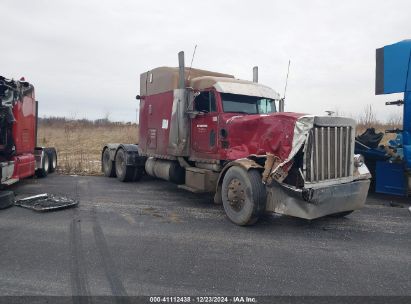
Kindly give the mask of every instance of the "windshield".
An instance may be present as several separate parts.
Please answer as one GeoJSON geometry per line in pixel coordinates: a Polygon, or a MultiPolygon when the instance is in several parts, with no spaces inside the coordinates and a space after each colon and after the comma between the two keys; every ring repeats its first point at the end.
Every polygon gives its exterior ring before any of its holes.
{"type": "Polygon", "coordinates": [[[275,101],[272,99],[261,97],[250,96],[233,94],[225,93],[221,93],[221,96],[223,107],[224,112],[230,112],[252,114],[261,114],[272,113],[276,112],[276,108],[275,101]]]}

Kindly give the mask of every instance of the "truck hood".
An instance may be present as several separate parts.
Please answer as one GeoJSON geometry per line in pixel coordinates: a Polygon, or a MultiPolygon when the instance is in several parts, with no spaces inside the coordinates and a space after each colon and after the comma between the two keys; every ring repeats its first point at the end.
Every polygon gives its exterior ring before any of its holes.
{"type": "Polygon", "coordinates": [[[246,157],[250,155],[260,155],[273,154],[286,164],[299,150],[305,141],[309,130],[313,127],[314,121],[314,116],[297,113],[282,112],[282,113],[263,114],[253,115],[242,115],[224,114],[222,119],[225,123],[225,128],[228,134],[227,139],[229,146],[227,150],[227,159],[233,160],[246,157]]]}

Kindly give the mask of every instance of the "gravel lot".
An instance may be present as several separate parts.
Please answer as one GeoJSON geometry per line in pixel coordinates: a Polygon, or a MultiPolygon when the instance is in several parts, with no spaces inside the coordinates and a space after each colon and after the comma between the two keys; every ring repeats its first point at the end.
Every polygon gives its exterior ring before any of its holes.
{"type": "Polygon", "coordinates": [[[211,197],[178,190],[173,184],[157,180],[146,179],[136,183],[121,183],[116,180],[103,177],[67,176],[53,174],[45,179],[27,179],[12,188],[19,197],[46,192],[76,198],[80,201],[79,207],[60,211],[41,213],[17,207],[0,211],[0,295],[239,295],[411,295],[411,217],[406,200],[382,196],[370,196],[367,207],[343,219],[327,218],[311,221],[282,216],[267,215],[254,227],[238,227],[228,221],[221,206],[213,205],[211,197]]]}

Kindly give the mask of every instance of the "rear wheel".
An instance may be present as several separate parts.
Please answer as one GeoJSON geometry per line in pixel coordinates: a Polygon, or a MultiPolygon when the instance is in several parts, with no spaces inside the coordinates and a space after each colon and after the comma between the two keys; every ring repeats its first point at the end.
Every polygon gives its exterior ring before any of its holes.
{"type": "Polygon", "coordinates": [[[44,151],[48,154],[49,162],[49,173],[51,173],[55,171],[57,166],[57,154],[55,148],[48,148],[44,151]]]}
{"type": "Polygon", "coordinates": [[[133,181],[135,178],[135,167],[126,165],[126,154],[124,150],[125,149],[119,149],[116,154],[115,161],[115,171],[118,179],[123,182],[133,181]]]}
{"type": "Polygon", "coordinates": [[[49,158],[49,154],[45,151],[43,151],[43,156],[41,166],[41,168],[38,168],[36,171],[36,176],[39,177],[46,177],[49,171],[49,165],[50,163],[49,158]]]}
{"type": "Polygon", "coordinates": [[[251,225],[257,222],[262,212],[264,211],[266,202],[266,189],[262,182],[260,172],[256,170],[252,170],[246,171],[245,169],[235,166],[229,168],[223,180],[222,189],[222,199],[225,212],[229,219],[234,223],[238,225],[251,225]]]}
{"type": "Polygon", "coordinates": [[[106,177],[114,177],[116,176],[115,167],[110,157],[110,153],[108,148],[106,148],[103,153],[102,160],[102,168],[103,172],[106,177]]]}

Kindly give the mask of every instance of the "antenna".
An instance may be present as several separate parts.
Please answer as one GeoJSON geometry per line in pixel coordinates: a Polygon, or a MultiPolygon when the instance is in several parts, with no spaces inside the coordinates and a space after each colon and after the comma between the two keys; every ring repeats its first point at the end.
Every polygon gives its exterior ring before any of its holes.
{"type": "Polygon", "coordinates": [[[290,60],[289,58],[288,65],[287,74],[286,79],[284,91],[283,98],[280,98],[279,103],[279,112],[284,112],[284,108],[286,93],[288,81],[290,66],[290,60]]]}
{"type": "Polygon", "coordinates": [[[290,61],[289,59],[288,66],[286,80],[284,92],[283,96],[283,100],[285,100],[287,87],[289,74],[290,66],[290,61]]]}
{"type": "Polygon", "coordinates": [[[195,46],[192,57],[191,61],[188,75],[187,79],[189,80],[190,78],[190,74],[192,67],[193,61],[195,56],[197,45],[195,45],[195,46]]]}

